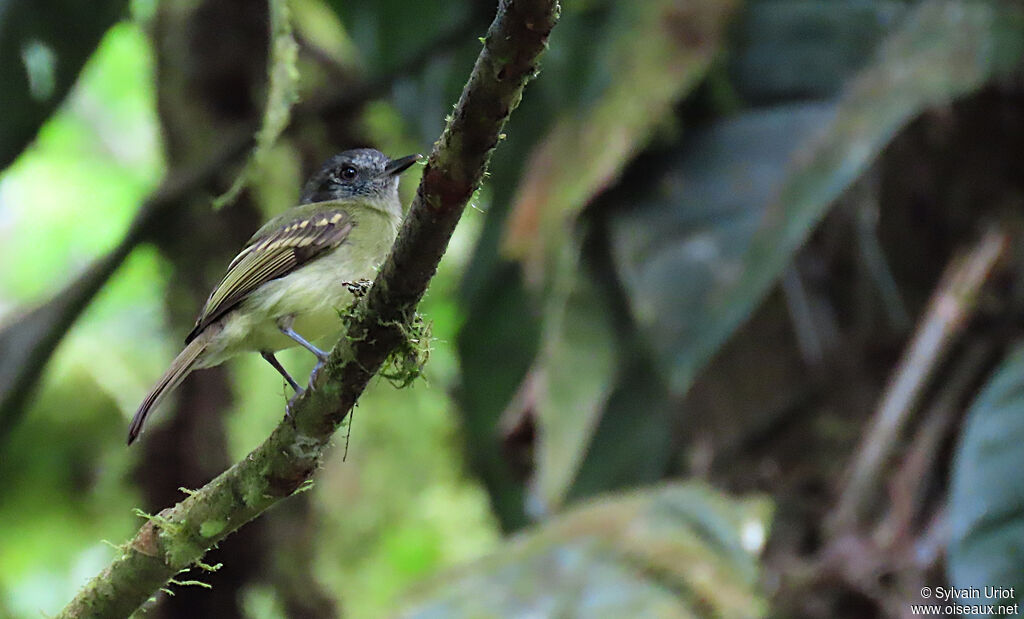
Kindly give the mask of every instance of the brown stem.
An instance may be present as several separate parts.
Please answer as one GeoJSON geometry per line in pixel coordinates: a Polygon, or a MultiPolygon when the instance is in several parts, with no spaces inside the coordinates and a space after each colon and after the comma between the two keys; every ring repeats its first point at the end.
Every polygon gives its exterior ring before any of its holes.
{"type": "Polygon", "coordinates": [[[913,411],[919,396],[951,344],[962,329],[975,306],[979,291],[1008,245],[1007,233],[999,229],[990,229],[966,255],[957,256],[947,269],[942,281],[932,298],[918,328],[880,402],[869,429],[856,454],[846,486],[829,524],[833,532],[847,531],[857,526],[862,515],[874,498],[879,476],[913,411]]]}
{"type": "Polygon", "coordinates": [[[892,547],[911,542],[915,520],[922,513],[925,491],[936,475],[937,463],[942,461],[940,452],[952,429],[962,414],[965,395],[975,386],[993,350],[993,345],[989,341],[972,342],[960,357],[924,415],[920,427],[910,445],[898,471],[894,475],[890,485],[891,509],[879,526],[875,536],[881,546],[892,547]]]}
{"type": "Polygon", "coordinates": [[[343,421],[370,379],[404,337],[409,322],[432,277],[469,198],[479,186],[492,151],[509,116],[521,98],[524,87],[537,71],[537,63],[559,14],[558,0],[502,0],[472,73],[453,114],[429,158],[417,195],[397,240],[370,292],[355,308],[348,333],[332,350],[329,362],[317,377],[316,385],[295,402],[291,422],[282,422],[262,445],[190,497],[150,518],[114,561],[85,587],[57,617],[127,616],[176,573],[200,560],[209,548],[283,498],[292,494],[313,476],[337,426],[343,421]]]}

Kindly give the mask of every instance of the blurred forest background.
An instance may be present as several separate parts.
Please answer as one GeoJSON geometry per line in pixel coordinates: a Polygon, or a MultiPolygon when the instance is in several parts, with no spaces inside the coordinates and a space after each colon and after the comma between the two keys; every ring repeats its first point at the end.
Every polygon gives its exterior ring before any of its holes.
{"type": "MultiPolygon", "coordinates": [[[[220,570],[186,574],[213,587],[173,585],[151,602],[149,617],[755,617],[908,617],[922,586],[1013,586],[1024,592],[1024,255],[1020,252],[1024,201],[1024,9],[1015,2],[836,0],[566,0],[538,78],[529,87],[421,307],[434,335],[424,379],[399,390],[382,378],[373,382],[313,486],[236,533],[206,558],[220,570]]],[[[153,514],[206,482],[258,444],[280,420],[289,390],[256,354],[191,376],[131,450],[123,444],[127,419],[171,358],[226,264],[259,223],[294,203],[304,179],[327,155],[370,144],[393,156],[429,151],[467,77],[496,6],[482,1],[191,0],[0,1],[0,584],[0,618],[55,614],[142,523],[134,507],[153,514]],[[248,181],[236,199],[218,210],[211,205],[242,173],[248,181]]],[[[310,355],[283,354],[285,366],[306,371],[310,355]]],[[[411,171],[401,187],[407,204],[419,179],[411,171]]]]}

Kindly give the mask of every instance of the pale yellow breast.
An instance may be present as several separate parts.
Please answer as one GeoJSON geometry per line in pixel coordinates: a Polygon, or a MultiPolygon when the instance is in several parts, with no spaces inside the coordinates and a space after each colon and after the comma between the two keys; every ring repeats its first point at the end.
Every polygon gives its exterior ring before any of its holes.
{"type": "Polygon", "coordinates": [[[215,365],[241,351],[274,351],[296,346],[295,342],[280,332],[277,325],[281,317],[294,316],[293,329],[309,341],[329,346],[340,336],[343,326],[339,313],[355,300],[345,283],[374,279],[379,266],[393,242],[396,225],[382,213],[360,213],[359,224],[351,238],[331,252],[301,267],[294,272],[265,284],[222,319],[223,329],[211,342],[199,363],[200,367],[215,365]]]}

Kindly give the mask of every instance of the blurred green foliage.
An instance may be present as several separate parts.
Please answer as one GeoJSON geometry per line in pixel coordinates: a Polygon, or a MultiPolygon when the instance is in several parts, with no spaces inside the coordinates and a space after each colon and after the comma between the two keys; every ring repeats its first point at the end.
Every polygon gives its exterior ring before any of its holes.
{"type": "MultiPolygon", "coordinates": [[[[936,234],[920,205],[945,198],[914,184],[932,155],[956,99],[1001,90],[1021,66],[1024,18],[1015,4],[982,1],[766,0],[731,2],[567,0],[548,53],[497,149],[486,185],[472,200],[420,310],[432,328],[426,378],[398,391],[383,378],[372,382],[308,493],[312,544],[296,562],[350,617],[584,616],[749,617],[767,614],[770,594],[783,609],[829,574],[832,547],[819,521],[842,484],[832,446],[811,444],[821,435],[856,437],[895,362],[880,363],[892,341],[874,332],[840,336],[832,360],[799,358],[795,380],[764,366],[803,352],[791,340],[807,334],[793,303],[821,308],[817,336],[854,331],[901,296],[927,298],[940,265],[982,215],[970,210],[936,234]],[[843,254],[843,196],[873,169],[888,175],[886,226],[858,228],[858,247],[877,247],[874,256],[843,254]],[[934,109],[944,110],[920,146],[899,140],[934,109]],[[923,268],[903,252],[917,241],[932,248],[923,268]],[[896,280],[885,268],[887,250],[901,271],[920,276],[896,280]],[[809,301],[778,282],[812,283],[809,301]],[[719,440],[716,424],[740,429],[731,444],[719,440]],[[709,391],[719,418],[700,418],[709,391]],[[774,496],[735,499],[751,488],[774,496]],[[683,484],[653,485],[689,476],[705,478],[683,484]],[[755,459],[780,444],[790,452],[755,459]],[[871,271],[871,286],[849,274],[871,271]],[[795,428],[793,445],[777,438],[795,428]],[[801,276],[801,255],[814,267],[801,276]],[[775,506],[782,525],[769,524],[775,506]]],[[[122,447],[124,423],[177,348],[186,324],[174,324],[178,269],[165,247],[138,246],[59,343],[27,412],[0,448],[0,616],[31,617],[56,611],[115,554],[101,539],[119,543],[138,526],[140,452],[122,447]]],[[[173,36],[159,39],[159,3],[141,1],[102,38],[63,105],[38,128],[38,138],[0,175],[0,327],[16,325],[22,310],[43,302],[124,237],[138,207],[166,176],[175,115],[187,117],[202,106],[182,93],[157,92],[211,68],[174,65],[173,36]]],[[[305,170],[318,155],[366,141],[393,155],[428,150],[469,73],[492,8],[475,2],[296,0],[275,3],[279,49],[260,95],[271,102],[256,165],[245,176],[255,209],[268,218],[295,200],[305,170]],[[370,97],[328,113],[330,100],[362,90],[370,97]]],[[[950,575],[957,585],[1012,584],[1022,564],[1018,548],[992,563],[993,548],[1009,549],[1020,526],[1020,494],[1006,473],[1024,464],[1013,445],[1019,353],[1006,360],[971,409],[952,472],[950,575]]],[[[224,418],[228,460],[240,459],[278,423],[290,391],[254,354],[229,363],[231,400],[224,418]]],[[[237,609],[249,617],[283,617],[289,600],[271,576],[239,584],[237,609]]],[[[990,338],[1006,347],[1021,286],[1005,283],[990,338]]],[[[47,87],[46,50],[31,48],[15,63],[36,90],[47,87]]],[[[869,598],[883,613],[907,597],[856,583],[830,587],[869,598]]],[[[940,482],[916,520],[941,517],[948,455],[939,453],[940,482]]],[[[277,530],[262,551],[282,555],[303,533],[277,530]]],[[[313,364],[305,352],[285,351],[281,361],[301,375],[313,364]]],[[[990,144],[945,147],[983,162],[990,144]]],[[[940,579],[934,563],[893,578],[940,579]]],[[[848,599],[837,593],[818,615],[829,616],[848,599]]],[[[401,185],[407,203],[418,179],[410,172],[401,185]]],[[[906,566],[886,555],[880,565],[906,566]]]]}
{"type": "Polygon", "coordinates": [[[35,136],[40,124],[60,105],[105,31],[119,19],[127,4],[126,0],[108,0],[92,3],[65,3],[58,0],[13,0],[3,3],[0,24],[0,83],[5,84],[0,99],[0,105],[5,111],[0,127],[0,168],[6,168],[35,136]]]}
{"type": "MultiPolygon", "coordinates": [[[[130,510],[137,502],[136,491],[127,478],[133,457],[119,446],[123,420],[173,347],[163,334],[161,301],[167,272],[156,252],[146,247],[132,255],[62,342],[26,418],[3,445],[0,461],[0,521],[4,539],[0,562],[0,584],[9,613],[25,617],[58,610],[90,574],[104,566],[113,551],[100,540],[119,541],[138,525],[130,510]]],[[[153,58],[144,34],[134,24],[122,23],[109,30],[62,109],[41,128],[38,139],[0,178],[0,263],[18,266],[0,272],[0,317],[11,317],[15,309],[37,301],[59,289],[94,256],[118,243],[142,198],[155,187],[163,171],[152,84],[153,58]]]]}
{"type": "Polygon", "coordinates": [[[3,297],[20,303],[37,300],[69,280],[73,272],[68,266],[81,265],[91,257],[113,246],[123,235],[141,199],[158,184],[163,168],[152,83],[153,58],[142,31],[126,22],[113,28],[84,70],[79,83],[60,112],[43,126],[33,147],[4,172],[2,189],[4,234],[0,249],[0,263],[18,265],[18,269],[4,269],[0,274],[3,297]]]}
{"type": "Polygon", "coordinates": [[[490,616],[517,617],[531,616],[612,618],[626,615],[646,617],[754,617],[765,613],[764,603],[757,591],[757,557],[766,536],[769,507],[764,500],[733,501],[697,484],[658,487],[583,504],[530,533],[516,536],[506,544],[506,551],[465,567],[450,578],[429,583],[418,595],[426,601],[412,605],[399,616],[423,619],[490,616]]]}

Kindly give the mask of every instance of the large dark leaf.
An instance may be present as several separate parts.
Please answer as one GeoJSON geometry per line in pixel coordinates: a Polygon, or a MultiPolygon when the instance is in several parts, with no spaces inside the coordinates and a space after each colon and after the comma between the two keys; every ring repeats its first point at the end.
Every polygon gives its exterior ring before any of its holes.
{"type": "Polygon", "coordinates": [[[594,428],[578,471],[566,496],[567,501],[588,497],[603,492],[653,483],[664,478],[669,471],[672,459],[677,450],[676,438],[673,433],[675,411],[665,386],[649,358],[634,350],[620,357],[617,376],[599,420],[594,428]]]}
{"type": "Polygon", "coordinates": [[[729,57],[729,74],[733,85],[743,99],[756,105],[795,99],[825,99],[838,94],[846,79],[870,60],[873,52],[883,36],[905,12],[906,4],[898,2],[865,0],[837,0],[826,2],[811,0],[765,0],[749,3],[739,20],[734,35],[735,47],[729,57]]]}
{"type": "Polygon", "coordinates": [[[735,501],[699,485],[676,485],[604,499],[576,509],[508,542],[500,552],[438,582],[401,616],[421,618],[462,617],[756,617],[764,615],[765,605],[757,589],[757,557],[767,529],[767,504],[756,500],[735,501]]]}
{"type": "Polygon", "coordinates": [[[949,515],[951,534],[948,563],[950,582],[957,587],[1013,587],[1017,597],[1004,601],[982,598],[962,603],[1021,603],[1024,586],[1024,487],[1021,483],[1021,472],[1024,468],[1024,348],[1019,347],[1001,365],[972,405],[955,455],[949,502],[949,515]]]}
{"type": "Polygon", "coordinates": [[[127,5],[127,0],[99,0],[95,2],[62,2],[58,0],[6,0],[0,3],[0,85],[0,111],[0,170],[7,167],[34,137],[42,124],[65,97],[82,67],[108,28],[122,16],[127,5]]]}
{"type": "Polygon", "coordinates": [[[533,312],[514,265],[505,264],[490,271],[491,278],[477,289],[478,297],[473,300],[469,317],[459,332],[458,343],[462,382],[456,394],[461,410],[466,453],[470,465],[486,487],[491,500],[492,508],[502,528],[509,532],[527,524],[521,472],[510,464],[499,433],[499,419],[519,387],[534,357],[539,336],[539,320],[533,312]]]}
{"type": "Polygon", "coordinates": [[[876,60],[856,77],[834,108],[824,104],[802,108],[789,107],[727,122],[687,144],[674,171],[655,184],[652,194],[632,200],[652,204],[636,213],[623,216],[614,240],[623,283],[629,292],[633,312],[657,354],[675,392],[684,393],[701,367],[760,301],[812,229],[834,201],[872,162],[900,128],[923,110],[975,90],[1018,63],[1024,39],[1024,20],[1020,11],[1007,5],[982,3],[927,2],[915,9],[884,43],[876,60]]]}
{"type": "MultiPolygon", "coordinates": [[[[749,112],[693,133],[669,164],[666,173],[652,178],[643,172],[608,199],[632,210],[617,211],[610,224],[613,255],[634,316],[677,390],[684,391],[691,377],[725,339],[720,325],[722,296],[743,269],[758,267],[741,261],[768,203],[783,184],[793,157],[800,145],[813,138],[834,116],[833,104],[792,104],[765,111],[749,112]]],[[[742,300],[748,307],[758,299],[742,300]]]]}

